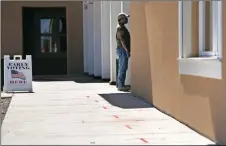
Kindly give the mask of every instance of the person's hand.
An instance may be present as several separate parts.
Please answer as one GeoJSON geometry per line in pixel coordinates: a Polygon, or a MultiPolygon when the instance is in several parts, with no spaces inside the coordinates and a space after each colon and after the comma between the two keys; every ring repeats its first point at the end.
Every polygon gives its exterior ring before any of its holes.
{"type": "Polygon", "coordinates": [[[129,58],[130,58],[131,55],[129,51],[126,51],[128,59],[129,58]]]}

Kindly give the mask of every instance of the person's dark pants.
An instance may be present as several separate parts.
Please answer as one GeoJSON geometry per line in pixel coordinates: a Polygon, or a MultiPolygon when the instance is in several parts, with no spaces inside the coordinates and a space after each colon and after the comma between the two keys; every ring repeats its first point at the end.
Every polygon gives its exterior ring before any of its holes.
{"type": "Polygon", "coordinates": [[[128,60],[130,56],[130,54],[123,48],[117,48],[117,54],[119,58],[118,63],[119,63],[118,66],[118,74],[116,84],[117,88],[120,88],[125,86],[126,73],[128,68],[128,60]]]}

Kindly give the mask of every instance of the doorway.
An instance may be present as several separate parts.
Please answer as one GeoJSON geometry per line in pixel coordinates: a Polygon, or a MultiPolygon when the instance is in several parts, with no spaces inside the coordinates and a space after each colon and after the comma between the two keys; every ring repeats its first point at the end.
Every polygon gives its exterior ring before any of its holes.
{"type": "Polygon", "coordinates": [[[30,8],[24,7],[23,10],[23,55],[32,55],[32,65],[33,75],[58,75],[67,74],[67,39],[66,8],[30,8]]]}

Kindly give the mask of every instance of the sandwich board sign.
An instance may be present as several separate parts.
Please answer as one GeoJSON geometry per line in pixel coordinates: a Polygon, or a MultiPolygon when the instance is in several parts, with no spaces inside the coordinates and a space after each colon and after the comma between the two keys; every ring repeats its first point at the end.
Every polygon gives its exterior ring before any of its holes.
{"type": "Polygon", "coordinates": [[[23,91],[31,92],[33,91],[32,86],[32,68],[31,55],[26,55],[26,59],[22,59],[22,56],[20,55],[14,55],[13,60],[12,58],[11,60],[9,55],[5,55],[4,58],[4,89],[3,87],[4,92],[11,92],[20,91],[25,92],[23,91]]]}

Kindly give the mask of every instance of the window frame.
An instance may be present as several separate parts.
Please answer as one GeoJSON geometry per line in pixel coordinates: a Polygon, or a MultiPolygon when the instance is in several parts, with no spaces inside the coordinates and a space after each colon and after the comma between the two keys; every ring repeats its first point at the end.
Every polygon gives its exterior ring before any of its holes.
{"type": "Polygon", "coordinates": [[[211,50],[213,51],[208,51],[204,50],[206,49],[205,35],[206,33],[205,24],[205,20],[206,16],[205,9],[205,3],[208,1],[200,1],[198,2],[199,8],[199,49],[199,56],[202,57],[207,57],[216,56],[219,58],[223,57],[222,56],[221,54],[222,48],[222,2],[220,1],[210,1],[211,3],[211,23],[210,27],[211,31],[210,38],[212,42],[211,45],[212,43],[211,50]]]}
{"type": "MultiPolygon", "coordinates": [[[[217,56],[218,58],[222,58],[222,30],[223,32],[222,25],[222,0],[218,1],[211,1],[213,5],[212,6],[212,26],[211,24],[212,36],[211,34],[212,45],[211,47],[212,51],[205,51],[205,4],[204,6],[205,1],[199,1],[199,30],[199,57],[210,57],[217,56]]],[[[192,37],[192,1],[179,1],[179,49],[179,58],[186,58],[191,57],[192,37]]]]}
{"type": "MultiPolygon", "coordinates": [[[[211,29],[213,32],[211,37],[212,43],[212,51],[205,51],[205,46],[203,45],[205,40],[204,35],[205,28],[202,27],[205,25],[202,25],[205,20],[203,17],[199,17],[199,48],[198,57],[192,56],[192,1],[184,1],[180,0],[178,3],[178,17],[179,35],[178,33],[179,39],[179,59],[178,57],[179,65],[179,73],[185,75],[190,75],[210,78],[221,79],[222,77],[222,46],[223,32],[222,34],[223,29],[222,20],[223,20],[222,15],[222,0],[218,1],[212,1],[213,5],[212,8],[213,8],[211,13],[213,17],[212,22],[214,22],[211,29]]],[[[201,9],[199,12],[199,16],[204,16],[205,12],[201,9]]],[[[199,1],[199,5],[201,3],[204,1],[199,1]]]]}
{"type": "Polygon", "coordinates": [[[214,19],[212,18],[216,18],[213,15],[213,11],[214,11],[212,3],[212,1],[198,1],[198,13],[199,17],[198,22],[199,42],[199,56],[202,57],[206,56],[207,57],[216,56],[216,51],[215,46],[213,49],[213,37],[212,37],[214,33],[213,28],[213,23],[212,23],[214,19]],[[208,23],[211,23],[210,26],[210,33],[209,35],[212,46],[210,46],[211,51],[206,51],[206,24],[205,26],[206,20],[206,2],[211,2],[210,7],[211,11],[210,14],[210,22],[208,23]]]}

